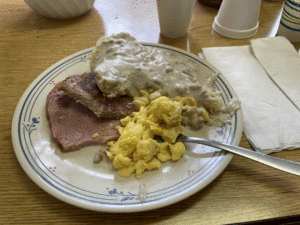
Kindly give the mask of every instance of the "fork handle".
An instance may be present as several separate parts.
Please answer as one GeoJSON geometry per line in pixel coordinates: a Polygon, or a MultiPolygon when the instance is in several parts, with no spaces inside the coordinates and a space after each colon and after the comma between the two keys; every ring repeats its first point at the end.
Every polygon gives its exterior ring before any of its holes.
{"type": "Polygon", "coordinates": [[[186,137],[185,142],[190,142],[194,143],[201,144],[225,150],[227,151],[253,160],[269,166],[289,173],[294,174],[299,176],[300,174],[300,163],[295,162],[282,159],[281,159],[267,155],[243,148],[226,144],[216,141],[199,138],[193,137],[186,137]]]}

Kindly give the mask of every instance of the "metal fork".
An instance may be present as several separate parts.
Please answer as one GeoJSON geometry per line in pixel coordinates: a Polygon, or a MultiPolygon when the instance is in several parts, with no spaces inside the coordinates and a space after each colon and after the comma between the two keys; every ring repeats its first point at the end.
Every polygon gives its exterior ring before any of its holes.
{"type": "Polygon", "coordinates": [[[182,135],[178,136],[178,141],[183,142],[188,142],[206,145],[209,146],[224,150],[253,160],[269,166],[289,173],[294,174],[299,176],[300,174],[300,163],[295,162],[281,159],[267,155],[243,148],[226,144],[216,141],[205,139],[194,137],[189,137],[182,135]]]}

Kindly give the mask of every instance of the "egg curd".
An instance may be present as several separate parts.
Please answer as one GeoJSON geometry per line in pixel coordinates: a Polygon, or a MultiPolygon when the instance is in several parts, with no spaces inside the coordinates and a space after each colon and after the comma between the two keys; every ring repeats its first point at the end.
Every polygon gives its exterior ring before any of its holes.
{"type": "MultiPolygon", "coordinates": [[[[169,161],[177,161],[182,157],[185,152],[185,146],[180,142],[176,142],[176,138],[183,131],[184,127],[182,126],[183,114],[192,108],[196,108],[196,102],[194,98],[190,97],[182,98],[178,97],[173,100],[165,96],[161,96],[157,91],[151,94],[141,90],[142,97],[135,97],[134,101],[137,112],[134,112],[131,117],[128,116],[120,121],[122,126],[117,127],[121,137],[116,141],[106,143],[109,148],[107,152],[107,157],[113,161],[113,166],[117,169],[120,176],[127,177],[134,173],[137,178],[141,178],[144,171],[159,169],[162,163],[169,161]],[[156,141],[161,139],[164,141],[156,141]]],[[[201,109],[204,119],[209,121],[209,115],[205,109],[201,109]]]]}

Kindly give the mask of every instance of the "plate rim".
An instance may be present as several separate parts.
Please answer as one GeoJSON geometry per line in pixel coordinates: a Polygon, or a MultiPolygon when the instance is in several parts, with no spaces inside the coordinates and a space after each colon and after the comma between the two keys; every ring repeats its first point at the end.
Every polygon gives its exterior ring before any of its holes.
{"type": "MultiPolygon", "coordinates": [[[[178,193],[173,197],[166,198],[166,199],[156,207],[155,202],[149,202],[146,204],[141,203],[138,207],[134,206],[128,211],[128,206],[117,206],[117,210],[115,205],[105,205],[103,208],[101,204],[96,205],[87,203],[71,198],[67,195],[54,189],[38,175],[24,158],[22,150],[17,151],[18,145],[18,139],[16,136],[17,131],[15,126],[21,114],[20,110],[22,107],[26,98],[34,86],[47,74],[52,70],[63,63],[68,61],[75,57],[93,50],[95,46],[74,53],[64,58],[53,64],[37,76],[26,89],[22,95],[16,107],[12,121],[11,135],[14,151],[19,162],[22,168],[29,177],[41,188],[49,194],[61,200],[62,201],[75,206],[95,211],[119,213],[138,212],[161,208],[181,201],[200,191],[208,185],[220,175],[228,165],[233,158],[233,154],[229,153],[226,153],[227,157],[224,158],[219,166],[217,171],[212,174],[202,182],[202,187],[200,188],[193,186],[187,191],[178,193]]],[[[194,54],[186,51],[179,48],[159,43],[141,42],[144,45],[169,49],[191,57],[200,62],[207,67],[218,74],[225,83],[224,84],[229,90],[233,97],[237,97],[237,95],[228,81],[215,67],[205,60],[194,54]]],[[[238,145],[240,142],[242,134],[242,109],[239,109],[236,113],[237,119],[237,123],[240,122],[237,127],[232,145],[238,145]]]]}

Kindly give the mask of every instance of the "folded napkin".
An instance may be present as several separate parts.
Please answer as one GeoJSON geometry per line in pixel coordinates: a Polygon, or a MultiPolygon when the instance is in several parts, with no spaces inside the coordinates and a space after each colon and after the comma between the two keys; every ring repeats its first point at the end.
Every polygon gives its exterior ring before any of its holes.
{"type": "Polygon", "coordinates": [[[297,107],[300,98],[300,94],[297,87],[300,79],[299,74],[300,57],[289,41],[283,37],[277,37],[273,38],[265,38],[253,40],[249,46],[203,48],[204,58],[217,68],[227,79],[232,86],[241,101],[244,120],[244,131],[245,135],[252,145],[255,150],[267,154],[280,151],[284,149],[292,149],[300,147],[300,112],[297,107]]]}
{"type": "Polygon", "coordinates": [[[252,48],[257,59],[265,69],[269,76],[291,100],[300,111],[300,57],[299,55],[293,46],[286,38],[282,37],[278,37],[276,38],[265,38],[253,40],[251,42],[252,48]]]}

